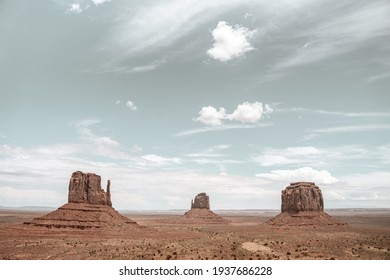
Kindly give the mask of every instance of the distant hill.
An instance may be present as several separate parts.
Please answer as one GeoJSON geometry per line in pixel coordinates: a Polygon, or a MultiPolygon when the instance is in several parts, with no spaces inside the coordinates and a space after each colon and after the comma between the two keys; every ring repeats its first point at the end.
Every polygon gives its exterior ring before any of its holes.
{"type": "Polygon", "coordinates": [[[56,209],[57,208],[52,207],[42,206],[31,206],[13,207],[8,207],[0,206],[0,210],[4,210],[21,211],[28,211],[41,212],[52,211],[56,209]]]}

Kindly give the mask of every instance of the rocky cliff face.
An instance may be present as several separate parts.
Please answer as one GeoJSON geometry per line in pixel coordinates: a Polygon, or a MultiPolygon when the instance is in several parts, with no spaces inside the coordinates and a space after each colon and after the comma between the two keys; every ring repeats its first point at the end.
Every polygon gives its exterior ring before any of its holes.
{"type": "Polygon", "coordinates": [[[329,215],[324,212],[324,205],[322,193],[318,186],[311,182],[295,182],[297,183],[292,183],[282,191],[282,200],[281,213],[267,221],[266,223],[273,226],[310,226],[315,227],[320,226],[343,225],[345,224],[339,222],[329,215]]]}
{"type": "Polygon", "coordinates": [[[291,183],[286,189],[282,191],[282,202],[281,211],[284,212],[295,213],[305,211],[313,211],[320,212],[324,211],[323,197],[321,191],[318,186],[311,182],[299,182],[295,183],[291,183]]]}
{"type": "Polygon", "coordinates": [[[69,184],[68,201],[70,203],[86,203],[103,205],[107,205],[111,206],[110,181],[108,180],[107,188],[107,192],[104,191],[101,186],[101,177],[93,173],[82,173],[81,171],[77,171],[72,174],[69,184]]]}
{"type": "Polygon", "coordinates": [[[209,197],[206,193],[199,193],[195,198],[195,199],[191,201],[191,209],[206,209],[210,210],[210,206],[209,197]]]}
{"type": "Polygon", "coordinates": [[[82,229],[81,230],[89,229],[91,230],[95,229],[108,230],[112,231],[113,228],[118,229],[125,229],[129,231],[143,230],[137,223],[124,216],[120,215],[111,205],[110,185],[110,179],[107,183],[107,193],[101,187],[101,176],[94,174],[77,171],[72,174],[69,184],[68,203],[60,207],[56,210],[45,215],[34,219],[30,222],[24,223],[31,226],[51,228],[82,229]]]}

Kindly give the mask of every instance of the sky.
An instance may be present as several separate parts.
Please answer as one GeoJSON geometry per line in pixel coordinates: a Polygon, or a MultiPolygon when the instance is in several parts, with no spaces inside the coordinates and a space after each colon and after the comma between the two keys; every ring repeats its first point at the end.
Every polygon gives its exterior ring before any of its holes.
{"type": "Polygon", "coordinates": [[[390,2],[385,0],[326,0],[232,1],[158,0],[50,0],[46,1],[2,0],[0,4],[0,206],[45,206],[58,207],[66,203],[69,180],[73,171],[91,172],[102,176],[102,188],[110,178],[113,204],[116,209],[139,210],[189,209],[192,198],[199,192],[208,192],[212,209],[280,209],[280,192],[292,181],[314,181],[323,192],[325,208],[390,207],[390,10],[390,2]]]}

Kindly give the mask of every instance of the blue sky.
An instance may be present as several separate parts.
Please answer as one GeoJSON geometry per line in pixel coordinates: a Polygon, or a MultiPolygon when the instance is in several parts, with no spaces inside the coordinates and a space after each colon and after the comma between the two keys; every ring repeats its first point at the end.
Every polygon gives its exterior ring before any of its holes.
{"type": "Polygon", "coordinates": [[[149,210],[154,209],[187,209],[194,195],[204,191],[210,195],[212,209],[280,208],[280,190],[295,181],[314,181],[323,191],[326,207],[390,207],[390,136],[390,2],[377,0],[373,1],[237,1],[148,1],[88,0],[16,1],[4,0],[0,5],[0,206],[42,205],[59,206],[67,201],[67,191],[70,175],[77,170],[96,173],[112,181],[113,203],[117,209],[149,210]]]}

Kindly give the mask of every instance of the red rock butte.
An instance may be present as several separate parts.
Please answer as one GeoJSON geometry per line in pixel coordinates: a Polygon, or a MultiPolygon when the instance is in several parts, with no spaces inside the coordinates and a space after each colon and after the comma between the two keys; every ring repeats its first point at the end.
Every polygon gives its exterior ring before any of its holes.
{"type": "Polygon", "coordinates": [[[93,173],[87,173],[85,174],[80,171],[77,171],[72,174],[69,184],[68,203],[87,203],[92,204],[107,205],[112,206],[111,200],[110,185],[110,180],[107,181],[107,192],[104,191],[101,186],[101,177],[93,173]]]}
{"type": "Polygon", "coordinates": [[[207,194],[203,192],[198,194],[191,202],[191,209],[184,214],[182,221],[186,223],[197,223],[218,224],[224,224],[229,222],[228,220],[224,219],[210,210],[210,200],[207,194]]]}
{"type": "Polygon", "coordinates": [[[285,226],[315,226],[338,225],[343,224],[338,222],[332,217],[324,212],[324,205],[322,193],[319,187],[312,182],[295,182],[297,183],[292,183],[283,190],[281,194],[281,213],[275,217],[265,222],[270,225],[285,226]]]}
{"type": "Polygon", "coordinates": [[[101,188],[101,176],[91,173],[84,173],[77,171],[72,174],[69,184],[68,202],[56,210],[41,217],[37,218],[26,224],[33,226],[52,228],[96,229],[125,228],[139,228],[137,223],[121,215],[112,207],[110,189],[110,179],[107,183],[107,193],[101,188]]]}

